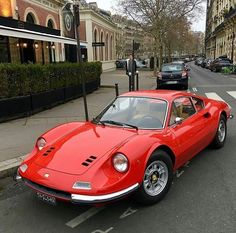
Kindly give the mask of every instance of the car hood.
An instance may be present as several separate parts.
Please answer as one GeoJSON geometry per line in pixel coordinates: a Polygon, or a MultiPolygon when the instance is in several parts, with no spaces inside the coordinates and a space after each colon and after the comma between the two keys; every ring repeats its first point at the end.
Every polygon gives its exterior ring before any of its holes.
{"type": "Polygon", "coordinates": [[[113,127],[96,125],[91,123],[85,123],[85,124],[76,129],[57,140],[53,145],[50,145],[38,153],[33,162],[42,167],[53,170],[69,174],[73,174],[78,175],[82,174],[90,168],[100,159],[106,154],[113,151],[130,138],[137,135],[137,131],[132,129],[113,127]]]}

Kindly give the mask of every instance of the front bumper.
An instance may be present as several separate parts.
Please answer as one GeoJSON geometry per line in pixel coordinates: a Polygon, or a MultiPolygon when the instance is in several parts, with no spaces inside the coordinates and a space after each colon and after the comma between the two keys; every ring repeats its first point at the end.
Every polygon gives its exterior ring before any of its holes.
{"type": "Polygon", "coordinates": [[[123,190],[109,194],[105,195],[99,195],[95,196],[85,195],[72,194],[71,197],[73,203],[81,203],[92,204],[108,202],[119,199],[125,196],[126,196],[136,190],[139,186],[139,184],[137,183],[123,190]]]}
{"type": "Polygon", "coordinates": [[[168,85],[183,85],[187,86],[188,84],[188,77],[184,78],[178,79],[158,79],[157,77],[157,87],[168,85]]]}
{"type": "Polygon", "coordinates": [[[115,200],[120,199],[124,197],[133,192],[139,188],[139,183],[137,183],[125,189],[116,192],[103,195],[87,195],[73,194],[50,188],[38,184],[27,179],[22,178],[18,173],[16,179],[16,181],[22,181],[29,187],[35,191],[38,192],[51,196],[55,197],[55,198],[60,200],[67,201],[77,204],[95,204],[102,203],[111,202],[115,200]]]}

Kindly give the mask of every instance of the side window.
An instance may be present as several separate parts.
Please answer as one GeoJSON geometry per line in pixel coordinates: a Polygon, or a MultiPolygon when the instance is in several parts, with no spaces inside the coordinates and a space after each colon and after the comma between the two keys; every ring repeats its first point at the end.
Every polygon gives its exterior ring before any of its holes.
{"type": "Polygon", "coordinates": [[[193,102],[194,105],[196,110],[199,111],[204,108],[204,104],[203,100],[202,100],[198,98],[194,97],[192,98],[193,102]]]}
{"type": "Polygon", "coordinates": [[[194,107],[190,99],[191,98],[186,97],[182,97],[175,100],[174,101],[172,105],[171,112],[170,122],[169,125],[171,125],[175,123],[176,116],[177,117],[179,117],[183,119],[184,120],[191,116],[192,115],[196,112],[194,107]]]}
{"type": "Polygon", "coordinates": [[[169,125],[171,125],[175,124],[175,120],[177,116],[178,117],[177,109],[174,103],[173,102],[171,109],[171,113],[169,125]]]}

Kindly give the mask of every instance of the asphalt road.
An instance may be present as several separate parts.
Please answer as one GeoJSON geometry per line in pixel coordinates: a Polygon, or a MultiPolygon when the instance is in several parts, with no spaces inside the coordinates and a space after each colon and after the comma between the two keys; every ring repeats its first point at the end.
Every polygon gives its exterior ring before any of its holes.
{"type": "MultiPolygon", "coordinates": [[[[105,206],[96,207],[76,206],[64,203],[60,203],[56,206],[50,206],[38,200],[32,192],[20,184],[16,184],[9,178],[4,180],[0,180],[0,213],[0,233],[68,233],[72,232],[87,233],[102,233],[106,232],[117,233],[126,233],[130,232],[145,233],[236,233],[236,184],[235,180],[236,174],[236,127],[235,118],[228,123],[228,137],[224,148],[217,150],[213,150],[208,148],[203,151],[178,172],[175,177],[170,191],[164,200],[155,205],[147,207],[140,206],[130,198],[105,206]]],[[[202,95],[220,97],[230,105],[234,114],[236,115],[236,99],[232,96],[236,90],[236,78],[220,74],[214,73],[191,64],[190,85],[189,91],[202,95]]]]}

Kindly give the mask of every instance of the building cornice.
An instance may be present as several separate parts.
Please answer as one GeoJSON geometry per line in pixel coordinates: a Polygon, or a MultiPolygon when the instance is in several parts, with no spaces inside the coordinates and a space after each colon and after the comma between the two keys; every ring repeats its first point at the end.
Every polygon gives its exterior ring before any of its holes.
{"type": "Polygon", "coordinates": [[[89,15],[93,16],[100,19],[102,21],[107,24],[108,24],[115,29],[116,29],[116,24],[112,22],[113,21],[107,19],[107,18],[91,9],[81,9],[80,12],[81,17],[84,13],[85,16],[86,14],[89,15]]]}

